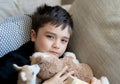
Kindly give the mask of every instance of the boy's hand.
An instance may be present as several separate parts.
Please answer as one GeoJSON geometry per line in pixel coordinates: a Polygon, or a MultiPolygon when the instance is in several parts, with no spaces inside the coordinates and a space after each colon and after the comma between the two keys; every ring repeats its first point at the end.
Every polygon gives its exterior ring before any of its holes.
{"type": "Polygon", "coordinates": [[[68,67],[64,67],[66,68],[63,68],[63,70],[59,72],[53,77],[48,80],[47,80],[42,84],[65,84],[66,83],[66,79],[74,73],[73,71],[69,72],[65,74],[66,71],[68,67]]]}

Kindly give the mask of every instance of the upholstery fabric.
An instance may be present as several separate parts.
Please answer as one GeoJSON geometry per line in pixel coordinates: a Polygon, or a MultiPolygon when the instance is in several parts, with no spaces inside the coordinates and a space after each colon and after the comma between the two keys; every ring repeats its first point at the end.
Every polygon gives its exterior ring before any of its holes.
{"type": "Polygon", "coordinates": [[[0,21],[12,16],[22,14],[29,14],[33,13],[36,8],[41,5],[46,4],[53,6],[54,5],[61,5],[61,0],[0,0],[0,21]]]}
{"type": "Polygon", "coordinates": [[[99,78],[100,77],[104,75],[107,76],[110,81],[111,84],[119,84],[120,82],[120,77],[119,79],[120,73],[120,4],[120,0],[115,0],[117,1],[111,0],[76,0],[72,5],[70,11],[71,14],[74,20],[74,30],[69,49],[73,51],[73,52],[77,54],[78,58],[81,62],[88,63],[92,68],[94,72],[94,75],[99,78]]]}
{"type": "Polygon", "coordinates": [[[8,52],[14,50],[19,47],[23,44],[30,39],[30,32],[31,24],[32,22],[30,17],[26,15],[20,15],[18,16],[14,16],[4,20],[0,22],[0,57],[7,53],[8,52]]]}

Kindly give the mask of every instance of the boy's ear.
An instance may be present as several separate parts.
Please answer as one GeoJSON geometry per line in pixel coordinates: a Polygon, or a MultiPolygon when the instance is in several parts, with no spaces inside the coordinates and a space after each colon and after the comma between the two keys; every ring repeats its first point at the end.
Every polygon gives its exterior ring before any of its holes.
{"type": "Polygon", "coordinates": [[[33,43],[36,39],[37,38],[35,30],[31,29],[31,40],[33,43]]]}

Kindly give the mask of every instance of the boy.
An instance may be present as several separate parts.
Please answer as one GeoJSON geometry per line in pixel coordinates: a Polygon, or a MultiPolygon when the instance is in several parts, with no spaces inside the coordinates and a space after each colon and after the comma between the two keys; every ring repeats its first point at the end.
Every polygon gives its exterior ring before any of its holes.
{"type": "MultiPolygon", "coordinates": [[[[17,84],[18,72],[14,69],[12,64],[14,64],[14,63],[21,66],[28,64],[30,64],[29,57],[30,56],[35,52],[38,51],[43,52],[47,52],[55,55],[58,57],[62,56],[62,55],[65,51],[71,35],[72,33],[73,26],[73,22],[71,17],[68,12],[67,12],[62,8],[58,6],[51,7],[51,6],[44,5],[44,6],[38,8],[36,12],[32,15],[32,22],[31,37],[31,41],[30,41],[23,45],[21,47],[14,51],[10,52],[1,58],[0,59],[0,81],[4,83],[2,84],[6,84],[10,83],[13,84],[17,84]]],[[[44,82],[44,84],[56,84],[61,83],[59,84],[64,84],[66,79],[74,72],[70,72],[66,74],[63,73],[65,72],[67,68],[65,67],[62,71],[57,74],[52,78],[44,82]]]]}
{"type": "MultiPolygon", "coordinates": [[[[72,34],[73,26],[73,22],[71,17],[68,12],[59,6],[55,6],[53,7],[45,5],[41,7],[38,7],[37,11],[32,15],[32,22],[31,37],[31,41],[28,42],[21,46],[21,47],[14,51],[12,51],[5,55],[1,58],[0,59],[0,82],[4,84],[9,84],[9,83],[13,84],[17,84],[18,72],[13,68],[13,64],[18,64],[16,65],[22,66],[28,64],[30,64],[29,56],[31,56],[34,52],[38,51],[43,52],[47,52],[56,55],[57,57],[61,57],[65,51],[71,35],[72,34]]],[[[69,72],[65,74],[64,73],[67,69],[67,67],[66,66],[63,70],[58,73],[53,77],[48,80],[44,81],[43,84],[65,84],[66,81],[65,81],[69,76],[73,74],[73,72],[69,72]]],[[[98,82],[94,79],[93,79],[91,84],[98,84],[98,82]]]]}

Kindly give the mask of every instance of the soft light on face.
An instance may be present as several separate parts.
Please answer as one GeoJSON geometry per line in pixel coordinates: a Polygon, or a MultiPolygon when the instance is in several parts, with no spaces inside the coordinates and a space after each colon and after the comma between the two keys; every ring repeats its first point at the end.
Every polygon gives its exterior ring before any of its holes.
{"type": "Polygon", "coordinates": [[[57,26],[50,24],[45,25],[44,27],[40,28],[36,36],[36,33],[33,29],[31,32],[31,41],[35,42],[35,49],[36,49],[35,51],[43,52],[47,52],[55,55],[58,57],[63,56],[61,55],[65,52],[68,42],[69,42],[70,34],[68,29],[68,25],[65,29],[62,30],[61,26],[55,27],[57,26]]]}

